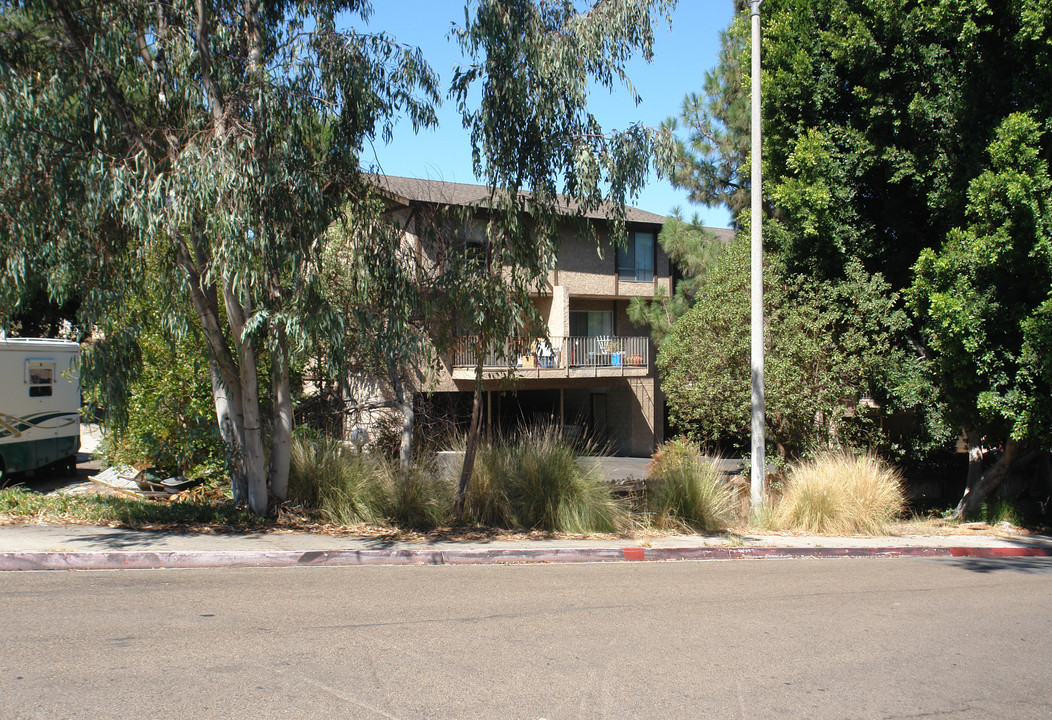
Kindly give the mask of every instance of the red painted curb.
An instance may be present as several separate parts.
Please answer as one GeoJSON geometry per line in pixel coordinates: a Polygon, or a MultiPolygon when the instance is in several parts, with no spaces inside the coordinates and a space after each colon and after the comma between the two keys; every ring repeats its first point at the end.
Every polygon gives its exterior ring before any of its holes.
{"type": "Polygon", "coordinates": [[[1013,557],[1047,557],[1052,556],[1052,548],[1044,547],[980,547],[974,548],[964,547],[949,548],[954,557],[1002,558],[1013,557]]]}
{"type": "Polygon", "coordinates": [[[77,570],[244,567],[484,564],[644,561],[818,558],[857,558],[872,557],[895,558],[965,558],[1051,557],[1051,547],[910,547],[852,547],[830,548],[798,547],[613,548],[543,548],[446,550],[426,549],[300,551],[100,551],[78,552],[0,552],[0,570],[77,570]]]}

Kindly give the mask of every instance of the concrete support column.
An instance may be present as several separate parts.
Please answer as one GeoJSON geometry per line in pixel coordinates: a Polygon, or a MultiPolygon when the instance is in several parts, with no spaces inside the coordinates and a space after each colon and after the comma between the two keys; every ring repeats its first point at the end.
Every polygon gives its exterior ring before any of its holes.
{"type": "Polygon", "coordinates": [[[548,325],[549,334],[553,339],[567,336],[569,332],[569,293],[566,286],[557,285],[552,288],[552,299],[548,325]]]}

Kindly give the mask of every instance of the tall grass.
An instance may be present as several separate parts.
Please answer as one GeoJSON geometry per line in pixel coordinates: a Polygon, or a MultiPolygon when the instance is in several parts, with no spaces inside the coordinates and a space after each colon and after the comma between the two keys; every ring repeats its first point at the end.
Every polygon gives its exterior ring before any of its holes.
{"type": "Polygon", "coordinates": [[[387,461],[382,464],[380,511],[387,521],[403,529],[426,530],[448,525],[452,519],[452,511],[456,488],[439,474],[433,462],[419,462],[411,466],[407,474],[403,476],[396,462],[387,461]]]}
{"type": "MultiPolygon", "coordinates": [[[[465,500],[465,516],[471,525],[494,527],[518,527],[508,495],[509,479],[512,473],[514,450],[504,442],[499,441],[494,444],[486,443],[479,448],[465,500]]],[[[451,480],[454,487],[459,483],[461,466],[458,462],[455,466],[455,477],[451,480]]]]}
{"type": "MultiPolygon", "coordinates": [[[[580,448],[562,438],[556,427],[521,428],[514,436],[504,437],[480,447],[465,502],[465,515],[471,524],[573,533],[618,532],[629,526],[629,512],[616,498],[597,467],[577,462],[580,448]]],[[[451,475],[459,475],[459,465],[454,463],[446,470],[451,475]]]]}
{"type": "Polygon", "coordinates": [[[1001,523],[1007,523],[1013,526],[1021,526],[1022,524],[1020,517],[1013,503],[1006,499],[1001,498],[988,500],[982,504],[980,514],[983,520],[990,525],[997,525],[1001,523]]]}
{"type": "Polygon", "coordinates": [[[724,530],[733,518],[735,502],[732,490],[712,462],[703,457],[698,447],[687,441],[676,439],[663,444],[655,454],[651,465],[650,476],[655,485],[648,495],[647,504],[651,514],[651,521],[655,526],[668,529],[685,527],[706,532],[724,530]]]}
{"type": "Polygon", "coordinates": [[[614,497],[600,469],[596,465],[585,466],[578,462],[575,447],[562,439],[557,430],[549,426],[525,432],[514,450],[507,494],[519,526],[574,533],[617,532],[628,526],[628,513],[614,497]]]}
{"type": "Polygon", "coordinates": [[[814,533],[837,534],[884,534],[889,524],[901,516],[905,506],[901,477],[897,471],[870,454],[854,456],[844,452],[823,455],[790,467],[782,496],[772,511],[771,518],[776,527],[814,533]]]}
{"type": "Polygon", "coordinates": [[[292,442],[288,494],[290,501],[318,512],[322,519],[335,524],[350,525],[379,520],[383,517],[382,468],[379,461],[368,455],[358,454],[332,438],[317,438],[295,437],[292,442]]]}

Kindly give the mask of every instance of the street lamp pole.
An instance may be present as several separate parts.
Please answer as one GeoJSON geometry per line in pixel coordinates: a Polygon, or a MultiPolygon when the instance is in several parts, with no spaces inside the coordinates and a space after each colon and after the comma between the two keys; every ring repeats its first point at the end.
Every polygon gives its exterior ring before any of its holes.
{"type": "Polygon", "coordinates": [[[762,505],[765,493],[765,410],[762,254],[761,129],[760,46],[761,36],[760,7],[762,0],[751,0],[752,43],[751,84],[751,321],[751,471],[750,479],[751,505],[754,512],[762,505]]]}

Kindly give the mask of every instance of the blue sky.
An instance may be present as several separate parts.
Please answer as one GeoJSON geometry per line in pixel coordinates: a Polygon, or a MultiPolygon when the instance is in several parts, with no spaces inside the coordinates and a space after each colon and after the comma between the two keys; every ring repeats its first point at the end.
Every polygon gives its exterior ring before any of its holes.
{"type": "MultiPolygon", "coordinates": [[[[673,14],[671,27],[662,24],[657,27],[653,62],[633,61],[628,72],[643,102],[635,107],[628,92],[620,91],[612,95],[600,88],[590,99],[590,106],[605,130],[620,129],[638,121],[657,127],[666,117],[677,114],[686,92],[701,90],[704,72],[716,65],[720,31],[729,25],[733,11],[733,0],[681,0],[673,14]]],[[[373,148],[374,157],[363,157],[365,164],[377,163],[386,174],[470,183],[477,182],[472,172],[469,137],[451,100],[446,100],[439,112],[440,128],[415,135],[409,122],[400,122],[390,145],[377,141],[373,148]]],[[[374,0],[374,11],[366,29],[387,32],[401,42],[421,48],[432,67],[440,75],[442,87],[447,90],[454,66],[463,61],[457,43],[447,37],[452,22],[464,23],[463,0],[374,0]]],[[[678,205],[688,218],[696,212],[706,226],[727,227],[731,218],[725,210],[689,205],[686,194],[654,176],[633,204],[652,213],[667,214],[678,205]]]]}

